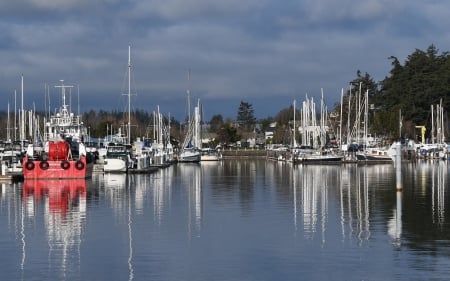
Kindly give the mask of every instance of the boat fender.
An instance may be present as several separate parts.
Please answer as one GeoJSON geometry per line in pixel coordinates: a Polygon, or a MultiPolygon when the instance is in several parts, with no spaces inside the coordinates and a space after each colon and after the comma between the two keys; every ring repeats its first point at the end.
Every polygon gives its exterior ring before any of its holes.
{"type": "Polygon", "coordinates": [[[84,169],[84,165],[85,166],[83,162],[79,160],[77,160],[75,164],[75,168],[79,170],[80,170],[84,169]]]}
{"type": "Polygon", "coordinates": [[[26,162],[25,166],[27,170],[33,170],[35,167],[35,165],[33,161],[30,160],[26,162]]]}
{"type": "Polygon", "coordinates": [[[62,161],[61,164],[61,168],[65,170],[69,169],[70,167],[70,163],[67,161],[62,161]]]}
{"type": "Polygon", "coordinates": [[[45,161],[41,161],[39,164],[39,167],[43,170],[47,170],[49,168],[49,164],[48,162],[44,160],[45,161]]]}

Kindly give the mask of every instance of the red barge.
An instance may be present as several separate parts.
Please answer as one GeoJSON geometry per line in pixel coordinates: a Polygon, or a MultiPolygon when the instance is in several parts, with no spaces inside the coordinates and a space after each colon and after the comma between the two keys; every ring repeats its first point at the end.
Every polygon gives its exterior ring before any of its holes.
{"type": "Polygon", "coordinates": [[[81,155],[77,158],[71,157],[69,142],[62,140],[57,142],[49,141],[49,149],[48,158],[44,157],[35,159],[31,158],[27,155],[23,158],[22,168],[24,179],[83,179],[92,176],[93,167],[93,163],[89,163],[86,155],[81,155]]]}
{"type": "Polygon", "coordinates": [[[65,86],[61,79],[61,85],[56,87],[61,88],[62,100],[62,106],[57,114],[50,116],[49,122],[45,122],[44,146],[37,149],[32,144],[28,145],[26,153],[22,161],[23,179],[84,179],[92,176],[94,157],[86,152],[86,148],[83,142],[87,135],[87,129],[81,121],[81,116],[76,116],[68,111],[68,106],[65,102],[65,89],[73,86],[65,86]]]}

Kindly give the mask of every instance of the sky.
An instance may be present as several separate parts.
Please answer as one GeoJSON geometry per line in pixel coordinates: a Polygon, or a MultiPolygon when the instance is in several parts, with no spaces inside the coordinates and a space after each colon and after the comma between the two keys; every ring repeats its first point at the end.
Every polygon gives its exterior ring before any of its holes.
{"type": "Polygon", "coordinates": [[[357,70],[368,74],[377,82],[389,75],[391,65],[390,56],[396,56],[402,64],[416,49],[425,50],[433,43],[440,52],[450,51],[450,1],[394,0],[282,0],[63,0],[17,0],[0,1],[0,110],[20,108],[22,95],[21,78],[23,74],[23,108],[41,110],[54,109],[61,104],[60,89],[53,86],[61,84],[73,85],[69,98],[73,111],[106,110],[128,110],[128,45],[131,50],[131,89],[130,102],[132,110],[158,111],[181,121],[187,114],[187,89],[191,105],[200,102],[203,106],[203,118],[208,121],[213,115],[220,114],[225,118],[236,118],[240,101],[251,103],[256,118],[274,117],[281,110],[290,106],[295,99],[298,105],[308,96],[318,102],[322,91],[329,110],[340,100],[341,90],[349,88],[349,81],[355,79],[357,70]]]}

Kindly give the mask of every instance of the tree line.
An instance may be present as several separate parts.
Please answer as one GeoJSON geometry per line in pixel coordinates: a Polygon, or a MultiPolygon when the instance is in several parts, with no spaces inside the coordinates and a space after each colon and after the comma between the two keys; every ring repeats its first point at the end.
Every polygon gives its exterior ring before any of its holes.
{"type": "MultiPolygon", "coordinates": [[[[416,126],[422,126],[431,127],[431,105],[439,104],[441,100],[445,114],[450,106],[450,56],[448,52],[440,52],[434,45],[430,45],[425,51],[417,49],[409,55],[403,64],[394,56],[388,58],[391,63],[390,75],[379,81],[375,81],[367,72],[363,74],[360,70],[356,70],[356,77],[349,82],[349,88],[345,90],[341,102],[336,103],[332,110],[334,118],[331,122],[335,132],[339,125],[336,120],[340,119],[345,120],[351,110],[348,105],[348,100],[353,92],[361,89],[362,93],[367,91],[371,108],[369,115],[369,130],[372,134],[385,136],[395,139],[401,137],[416,139],[418,135],[416,126]],[[399,121],[402,121],[402,131],[399,131],[399,121]]],[[[269,129],[270,124],[276,122],[272,143],[286,143],[289,138],[290,126],[294,114],[292,106],[280,110],[276,116],[257,120],[254,116],[254,109],[250,102],[242,100],[237,109],[236,118],[224,119],[222,115],[216,114],[209,120],[204,120],[204,126],[208,128],[209,132],[215,135],[214,145],[218,143],[231,143],[260,134],[269,129]]],[[[91,110],[82,114],[82,119],[93,138],[105,137],[109,130],[116,130],[123,127],[128,122],[127,113],[119,111],[91,110]]],[[[134,110],[131,115],[131,136],[147,137],[151,139],[153,135],[153,114],[143,110],[134,110]]],[[[170,124],[172,141],[175,143],[183,138],[186,120],[181,121],[165,117],[165,124],[170,124]]],[[[8,128],[7,121],[8,117],[6,112],[0,112],[0,138],[5,139],[9,130],[11,136],[11,120],[8,128]]],[[[448,136],[448,119],[447,113],[445,118],[445,135],[448,136]]]]}

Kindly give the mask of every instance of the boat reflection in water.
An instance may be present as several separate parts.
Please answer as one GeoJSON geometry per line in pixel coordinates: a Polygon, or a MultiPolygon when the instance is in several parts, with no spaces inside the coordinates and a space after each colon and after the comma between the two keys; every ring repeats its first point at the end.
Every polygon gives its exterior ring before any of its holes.
{"type": "Polygon", "coordinates": [[[295,232],[299,230],[299,222],[302,226],[302,233],[306,240],[316,239],[316,235],[320,232],[320,239],[322,244],[326,243],[328,224],[330,215],[335,216],[335,212],[329,214],[329,203],[333,204],[332,209],[338,208],[339,212],[340,234],[343,241],[351,241],[355,239],[361,243],[370,239],[371,235],[371,218],[375,203],[372,199],[376,187],[380,185],[383,180],[392,178],[393,172],[391,166],[385,165],[362,166],[354,165],[343,166],[327,165],[301,165],[293,167],[289,164],[282,164],[276,163],[272,170],[268,169],[274,178],[284,178],[286,182],[280,182],[291,186],[293,217],[295,232]]]}
{"type": "MultiPolygon", "coordinates": [[[[188,237],[200,237],[201,228],[203,211],[202,205],[203,207],[202,180],[202,165],[204,169],[209,163],[204,165],[196,163],[184,163],[180,165],[179,171],[182,182],[182,186],[184,186],[187,192],[187,215],[188,223],[187,221],[188,233],[188,237]]],[[[210,163],[213,164],[218,164],[216,163],[210,163]]]]}
{"type": "MultiPolygon", "coordinates": [[[[62,276],[66,276],[66,269],[74,270],[74,264],[80,263],[80,247],[84,227],[86,219],[86,183],[84,179],[78,180],[27,180],[23,181],[22,197],[24,209],[22,215],[35,221],[40,221],[39,215],[43,213],[44,223],[50,252],[41,259],[49,261],[49,266],[60,269],[62,276]],[[43,208],[43,212],[37,210],[43,208]]],[[[22,269],[26,269],[26,236],[24,230],[22,238],[23,242],[23,250],[22,269]]]]}
{"type": "MultiPolygon", "coordinates": [[[[145,177],[146,182],[141,182],[136,188],[136,198],[144,196],[144,194],[148,192],[147,189],[151,191],[152,200],[153,216],[154,220],[157,225],[161,225],[166,213],[171,213],[167,208],[171,206],[170,202],[172,196],[173,176],[174,174],[173,169],[161,169],[158,174],[155,174],[149,178],[145,177]]],[[[136,205],[137,211],[143,209],[144,202],[138,204],[137,200],[136,205]]]]}

